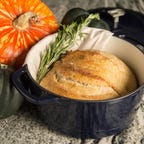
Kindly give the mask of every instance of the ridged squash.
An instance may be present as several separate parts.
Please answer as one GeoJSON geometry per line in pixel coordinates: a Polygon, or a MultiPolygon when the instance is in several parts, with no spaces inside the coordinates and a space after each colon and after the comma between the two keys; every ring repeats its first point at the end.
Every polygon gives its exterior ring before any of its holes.
{"type": "Polygon", "coordinates": [[[14,71],[12,67],[9,66],[4,64],[0,64],[0,119],[5,118],[14,114],[20,107],[22,105],[23,99],[22,95],[19,93],[13,85],[11,81],[11,75],[13,72],[14,71]]]}
{"type": "MultiPolygon", "coordinates": [[[[73,21],[77,21],[79,24],[81,20],[84,19],[89,16],[90,12],[84,9],[77,7],[78,8],[73,8],[66,12],[66,13],[63,18],[61,23],[65,25],[68,25],[72,23],[73,21]]],[[[99,19],[94,19],[90,22],[88,26],[90,27],[99,28],[103,29],[110,30],[110,28],[108,24],[103,20],[101,18],[98,20],[99,19]]]]}

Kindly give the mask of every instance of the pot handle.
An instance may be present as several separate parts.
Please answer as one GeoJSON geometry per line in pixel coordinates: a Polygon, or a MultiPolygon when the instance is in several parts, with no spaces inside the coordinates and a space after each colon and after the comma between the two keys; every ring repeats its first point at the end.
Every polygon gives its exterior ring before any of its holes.
{"type": "Polygon", "coordinates": [[[30,102],[34,104],[46,104],[51,101],[54,100],[58,99],[58,97],[57,97],[53,94],[49,92],[43,88],[33,79],[28,70],[28,66],[26,65],[23,66],[23,67],[13,73],[11,79],[12,77],[12,81],[17,90],[30,102]]]}

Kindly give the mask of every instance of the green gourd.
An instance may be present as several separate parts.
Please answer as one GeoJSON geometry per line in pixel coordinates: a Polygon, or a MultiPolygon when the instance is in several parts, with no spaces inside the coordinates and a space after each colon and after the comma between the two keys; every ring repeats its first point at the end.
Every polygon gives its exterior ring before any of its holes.
{"type": "MultiPolygon", "coordinates": [[[[73,21],[77,21],[77,23],[80,23],[81,20],[86,18],[88,17],[90,13],[87,11],[81,8],[73,8],[68,11],[66,13],[63,18],[61,22],[63,25],[68,25],[72,23],[73,21]]],[[[99,28],[103,29],[110,30],[110,29],[109,25],[103,20],[101,19],[97,20],[99,19],[95,19],[93,20],[92,20],[88,26],[90,27],[99,28]]]]}
{"type": "Polygon", "coordinates": [[[65,25],[69,25],[70,24],[74,21],[77,21],[78,16],[79,17],[84,18],[88,17],[89,14],[90,13],[85,10],[81,8],[73,8],[68,11],[66,13],[63,18],[61,23],[65,25]]]}
{"type": "Polygon", "coordinates": [[[5,118],[14,114],[20,107],[22,105],[23,99],[22,95],[19,93],[13,85],[11,81],[11,75],[14,71],[14,69],[13,68],[9,66],[4,64],[0,64],[0,119],[5,118]]]}

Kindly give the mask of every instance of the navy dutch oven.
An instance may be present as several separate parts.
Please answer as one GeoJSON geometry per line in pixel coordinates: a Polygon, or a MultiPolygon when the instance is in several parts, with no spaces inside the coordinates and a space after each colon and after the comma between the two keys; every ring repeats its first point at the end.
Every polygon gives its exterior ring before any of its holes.
{"type": "MultiPolygon", "coordinates": [[[[135,115],[135,110],[138,106],[144,93],[144,56],[143,51],[136,47],[144,47],[139,41],[129,38],[129,42],[123,39],[113,36],[108,40],[107,44],[103,46],[103,50],[111,53],[115,55],[121,59],[130,66],[135,73],[137,77],[139,83],[139,87],[134,91],[130,93],[119,98],[98,101],[94,100],[89,101],[87,100],[83,101],[79,100],[71,99],[61,96],[55,94],[50,92],[43,88],[35,81],[39,63],[40,63],[40,53],[45,49],[47,44],[55,38],[56,34],[54,34],[44,38],[33,47],[29,52],[27,56],[24,64],[22,68],[15,72],[12,77],[13,82],[15,86],[24,97],[31,103],[37,105],[39,116],[48,127],[58,132],[65,134],[69,136],[80,138],[100,138],[106,136],[112,135],[120,132],[124,129],[128,127],[135,115]]],[[[90,29],[88,32],[94,39],[96,33],[94,28],[87,28],[90,29]]]]}

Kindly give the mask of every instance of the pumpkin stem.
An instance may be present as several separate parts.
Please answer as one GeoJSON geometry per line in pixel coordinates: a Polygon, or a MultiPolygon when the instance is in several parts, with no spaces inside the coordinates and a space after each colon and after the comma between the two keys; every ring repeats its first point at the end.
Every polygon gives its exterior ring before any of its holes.
{"type": "Polygon", "coordinates": [[[32,24],[39,22],[38,17],[35,13],[31,12],[26,12],[22,14],[15,18],[12,23],[15,28],[19,30],[25,30],[29,28],[32,24]]]}

